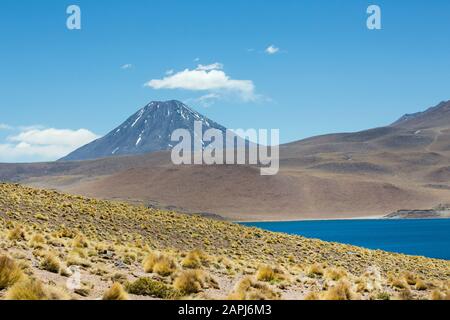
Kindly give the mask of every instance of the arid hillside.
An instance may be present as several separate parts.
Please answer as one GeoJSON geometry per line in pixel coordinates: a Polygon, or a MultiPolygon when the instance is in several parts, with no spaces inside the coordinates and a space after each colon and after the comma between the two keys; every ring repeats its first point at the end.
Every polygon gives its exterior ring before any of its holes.
{"type": "Polygon", "coordinates": [[[129,156],[77,162],[63,162],[36,164],[0,164],[0,180],[18,182],[34,186],[60,190],[69,193],[107,199],[118,199],[160,208],[176,209],[184,212],[214,214],[233,220],[282,220],[375,217],[386,215],[398,210],[427,209],[450,202],[450,102],[445,102],[422,113],[405,116],[390,126],[353,133],[334,134],[310,138],[281,146],[280,174],[273,176],[261,176],[258,168],[247,166],[175,166],[171,164],[169,151],[136,156],[129,156]]]}
{"type": "Polygon", "coordinates": [[[105,201],[8,184],[0,184],[0,299],[107,299],[111,300],[134,299],[313,299],[338,300],[361,299],[450,299],[450,261],[445,261],[370,250],[352,246],[268,232],[235,224],[172,212],[152,209],[120,202],[105,201]]]}

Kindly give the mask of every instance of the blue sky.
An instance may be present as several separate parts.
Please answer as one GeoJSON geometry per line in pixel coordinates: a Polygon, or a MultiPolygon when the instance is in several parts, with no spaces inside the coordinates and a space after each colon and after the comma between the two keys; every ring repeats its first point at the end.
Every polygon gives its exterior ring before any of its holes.
{"type": "Polygon", "coordinates": [[[405,1],[272,0],[250,1],[234,0],[220,1],[192,0],[79,1],[47,0],[39,1],[1,0],[0,9],[0,162],[51,160],[82,142],[106,133],[150,101],[176,99],[187,102],[200,112],[229,128],[279,128],[282,143],[324,133],[355,131],[391,123],[403,114],[419,111],[450,98],[449,76],[450,72],[450,2],[442,0],[426,1],[405,1]],[[173,76],[184,71],[203,76],[213,71],[228,88],[202,90],[168,89],[173,76]],[[366,9],[371,4],[380,5],[382,12],[382,30],[367,30],[366,25],[366,9]],[[82,13],[82,30],[66,29],[66,8],[72,4],[79,5],[82,13]],[[144,85],[164,78],[162,89],[144,85]],[[208,66],[216,63],[215,70],[200,71],[198,65],[208,66]],[[207,104],[200,102],[200,97],[215,97],[207,104]],[[270,54],[265,51],[270,45],[279,50],[270,54]],[[251,83],[251,90],[241,88],[251,83]]]}

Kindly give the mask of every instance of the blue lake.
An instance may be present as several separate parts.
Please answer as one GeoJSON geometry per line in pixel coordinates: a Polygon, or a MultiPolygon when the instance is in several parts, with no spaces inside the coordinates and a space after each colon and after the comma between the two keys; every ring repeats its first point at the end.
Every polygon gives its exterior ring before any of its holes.
{"type": "Polygon", "coordinates": [[[433,219],[431,220],[349,220],[317,221],[275,222],[267,222],[243,223],[243,225],[255,227],[271,231],[299,235],[310,238],[314,238],[329,241],[355,245],[371,249],[379,249],[392,252],[424,256],[434,258],[450,260],[450,219],[433,219]]]}

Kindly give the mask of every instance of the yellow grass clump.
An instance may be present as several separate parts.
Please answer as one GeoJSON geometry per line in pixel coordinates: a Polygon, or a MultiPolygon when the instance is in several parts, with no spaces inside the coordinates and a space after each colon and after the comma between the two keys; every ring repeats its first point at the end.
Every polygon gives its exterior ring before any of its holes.
{"type": "Polygon", "coordinates": [[[9,300],[67,300],[71,298],[67,293],[62,290],[55,287],[45,286],[38,280],[28,278],[18,282],[13,286],[6,292],[6,299],[9,300]]]}
{"type": "Polygon", "coordinates": [[[40,234],[34,234],[30,240],[29,243],[30,247],[34,248],[35,249],[42,249],[46,243],[46,241],[45,237],[40,234]]]}
{"type": "Polygon", "coordinates": [[[41,261],[40,265],[41,269],[54,273],[59,273],[59,272],[61,268],[61,263],[57,257],[52,253],[48,252],[49,253],[45,253],[41,261]]]}
{"type": "Polygon", "coordinates": [[[356,299],[356,295],[352,292],[351,288],[350,283],[346,281],[340,280],[337,284],[328,289],[327,291],[323,293],[322,298],[323,296],[323,300],[351,300],[356,299]]]}
{"type": "Polygon", "coordinates": [[[22,271],[19,267],[15,262],[15,261],[10,258],[6,256],[0,256],[0,291],[13,285],[24,277],[24,275],[22,271]]]}
{"type": "Polygon", "coordinates": [[[198,270],[190,270],[181,272],[175,279],[174,282],[174,287],[178,290],[184,294],[188,294],[197,293],[201,291],[203,287],[202,273],[198,270]]]}
{"type": "Polygon", "coordinates": [[[103,300],[129,300],[128,295],[121,284],[116,282],[105,292],[103,296],[103,300]]]}
{"type": "Polygon", "coordinates": [[[207,262],[206,261],[206,257],[204,253],[200,250],[196,250],[190,251],[182,261],[181,264],[183,268],[193,269],[197,269],[201,267],[203,263],[207,262]]]}
{"type": "Polygon", "coordinates": [[[25,240],[25,232],[21,226],[17,226],[15,227],[9,231],[8,235],[8,239],[10,240],[17,241],[25,240]]]}
{"type": "Polygon", "coordinates": [[[272,289],[266,284],[256,281],[255,281],[250,277],[245,277],[237,283],[236,287],[233,291],[228,297],[229,300],[276,300],[280,298],[280,295],[272,289]]]}
{"type": "Polygon", "coordinates": [[[172,274],[176,269],[176,265],[173,259],[168,256],[161,253],[156,253],[152,252],[144,259],[143,264],[144,272],[149,273],[156,273],[162,276],[168,276],[172,274]]]}
{"type": "Polygon", "coordinates": [[[79,234],[73,239],[72,246],[75,248],[86,248],[88,247],[88,243],[86,239],[83,235],[79,234]]]}
{"type": "Polygon", "coordinates": [[[217,282],[210,276],[205,272],[201,270],[185,270],[180,272],[179,272],[175,279],[173,284],[174,288],[178,290],[182,293],[186,295],[197,293],[201,291],[205,288],[211,287],[219,289],[217,282]]]}
{"type": "Polygon", "coordinates": [[[306,272],[309,277],[323,276],[324,274],[324,269],[322,265],[317,263],[316,263],[307,267],[307,268],[306,272]]]}
{"type": "Polygon", "coordinates": [[[336,281],[340,280],[341,279],[346,278],[348,274],[347,273],[344,269],[340,268],[327,268],[324,273],[324,277],[331,280],[336,281]]]}

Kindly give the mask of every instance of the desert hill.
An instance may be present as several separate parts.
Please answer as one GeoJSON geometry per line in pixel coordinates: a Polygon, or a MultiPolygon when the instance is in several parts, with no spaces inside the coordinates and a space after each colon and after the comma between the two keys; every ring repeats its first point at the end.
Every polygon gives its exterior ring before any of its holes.
{"type": "Polygon", "coordinates": [[[352,246],[263,231],[230,223],[132,205],[123,202],[105,201],[9,184],[0,184],[0,299],[129,299],[317,299],[336,300],[359,299],[449,299],[450,262],[446,261],[370,250],[352,246]]]}
{"type": "Polygon", "coordinates": [[[34,186],[57,189],[71,193],[109,199],[121,199],[162,208],[175,208],[180,211],[210,213],[236,220],[260,220],[342,218],[381,216],[403,209],[428,209],[450,201],[450,103],[446,102],[419,114],[405,116],[392,125],[353,133],[333,134],[315,137],[280,146],[280,172],[277,176],[262,177],[257,168],[249,166],[173,166],[170,162],[170,154],[166,151],[136,156],[126,156],[88,161],[33,164],[0,164],[0,179],[6,181],[17,181],[34,186]]]}

